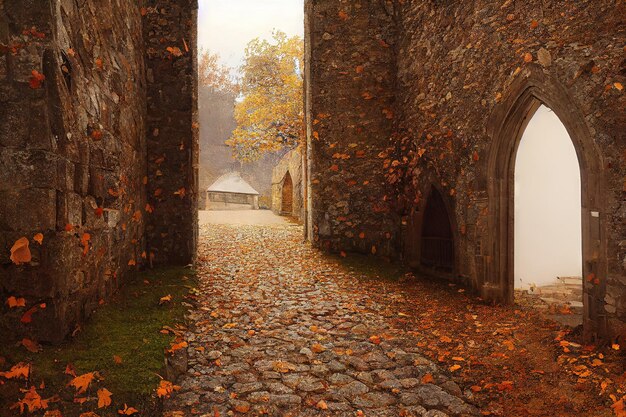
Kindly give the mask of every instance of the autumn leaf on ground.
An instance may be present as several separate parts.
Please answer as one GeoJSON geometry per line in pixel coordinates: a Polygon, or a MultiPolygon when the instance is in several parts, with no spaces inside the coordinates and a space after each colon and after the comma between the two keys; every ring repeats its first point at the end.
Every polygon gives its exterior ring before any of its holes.
{"type": "Polygon", "coordinates": [[[180,387],[172,384],[172,382],[165,380],[161,380],[158,387],[157,388],[156,392],[158,397],[161,398],[169,398],[170,395],[175,391],[179,390],[181,388],[180,387]]]}
{"type": "Polygon", "coordinates": [[[428,384],[434,382],[434,378],[432,374],[430,373],[428,373],[424,375],[421,380],[422,384],[428,384]]]}
{"type": "Polygon", "coordinates": [[[15,242],[10,251],[11,255],[10,258],[13,263],[17,265],[20,265],[24,263],[28,263],[31,261],[32,257],[29,247],[29,241],[26,237],[22,237],[15,242]]]}
{"type": "Polygon", "coordinates": [[[244,414],[250,411],[250,406],[249,404],[241,403],[235,406],[235,411],[239,412],[237,413],[242,413],[244,414]]]}
{"type": "Polygon", "coordinates": [[[23,298],[17,298],[13,296],[12,296],[7,299],[7,302],[6,302],[9,307],[10,308],[25,307],[26,305],[26,300],[23,298]]]}
{"type": "Polygon", "coordinates": [[[321,410],[326,410],[328,409],[328,405],[327,404],[324,400],[320,400],[316,405],[316,409],[317,408],[321,410]]]}
{"type": "Polygon", "coordinates": [[[59,410],[49,410],[44,413],[43,417],[63,417],[61,411],[59,410]]]}
{"type": "Polygon", "coordinates": [[[12,367],[9,371],[0,372],[0,376],[1,376],[7,379],[17,379],[21,378],[28,379],[30,372],[30,365],[20,362],[12,367]]]}
{"type": "Polygon", "coordinates": [[[122,364],[123,362],[122,358],[121,357],[117,355],[113,355],[113,359],[116,364],[122,364]]]}
{"type": "Polygon", "coordinates": [[[44,237],[45,236],[41,233],[38,233],[34,235],[33,240],[37,242],[40,245],[42,245],[44,237]]]}
{"type": "Polygon", "coordinates": [[[34,386],[27,390],[19,390],[22,392],[26,393],[23,399],[14,404],[10,408],[12,409],[19,408],[21,415],[27,408],[30,413],[40,410],[48,408],[48,400],[44,400],[37,392],[34,386]]]}
{"type": "Polygon", "coordinates": [[[76,377],[70,381],[67,385],[72,386],[77,390],[76,394],[81,394],[86,392],[89,386],[98,375],[97,372],[91,372],[76,377]]]}
{"type": "Polygon", "coordinates": [[[316,353],[320,353],[325,351],[326,349],[324,346],[318,343],[312,345],[311,350],[316,353]]]}
{"type": "Polygon", "coordinates": [[[74,376],[72,377],[76,377],[76,371],[73,365],[71,364],[67,364],[65,369],[64,374],[74,376]]]}
{"type": "Polygon", "coordinates": [[[170,353],[172,353],[178,350],[188,347],[188,343],[186,341],[182,341],[182,342],[172,344],[172,346],[167,351],[170,353]]]}
{"type": "Polygon", "coordinates": [[[46,304],[45,303],[41,303],[32,307],[26,312],[23,315],[20,320],[22,323],[27,324],[32,322],[32,316],[37,310],[46,308],[46,304]]]}
{"type": "Polygon", "coordinates": [[[40,345],[36,342],[30,339],[24,338],[21,342],[22,345],[29,351],[35,353],[39,352],[40,348],[40,345]]]}
{"type": "Polygon", "coordinates": [[[99,415],[91,411],[83,413],[78,417],[100,417],[99,415]]]}
{"type": "Polygon", "coordinates": [[[169,293],[168,295],[160,298],[159,304],[162,305],[168,303],[172,300],[172,297],[169,293]]]}
{"type": "Polygon", "coordinates": [[[132,407],[128,407],[127,404],[124,404],[124,408],[120,410],[118,410],[118,414],[123,415],[131,415],[135,414],[139,412],[138,410],[132,407]]]}
{"type": "Polygon", "coordinates": [[[107,407],[111,405],[111,397],[112,393],[108,390],[106,388],[102,388],[97,391],[98,401],[98,408],[102,408],[107,407]]]}

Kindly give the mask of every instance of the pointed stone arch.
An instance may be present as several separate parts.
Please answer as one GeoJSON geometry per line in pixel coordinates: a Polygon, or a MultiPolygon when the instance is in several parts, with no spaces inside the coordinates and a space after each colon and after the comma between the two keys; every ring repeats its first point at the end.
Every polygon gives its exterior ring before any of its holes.
{"type": "Polygon", "coordinates": [[[294,190],[293,181],[291,175],[289,171],[287,171],[284,177],[282,182],[281,193],[281,215],[292,216],[293,214],[293,205],[294,201],[293,194],[294,190]]]}
{"type": "Polygon", "coordinates": [[[420,201],[414,208],[410,217],[408,235],[406,240],[405,255],[410,266],[415,269],[425,274],[439,278],[454,280],[458,277],[459,253],[457,226],[454,203],[440,187],[436,179],[432,178],[426,182],[421,194],[420,201]]]}
{"type": "MultiPolygon", "coordinates": [[[[503,100],[493,113],[488,130],[491,140],[486,173],[489,202],[488,224],[490,230],[483,245],[486,265],[481,290],[482,296],[486,299],[507,303],[513,303],[514,291],[514,174],[516,153],[524,131],[537,109],[543,104],[553,110],[567,130],[576,151],[581,172],[583,277],[606,277],[607,265],[603,192],[603,165],[601,155],[594,143],[592,134],[587,126],[580,106],[562,85],[539,68],[531,67],[511,84],[503,100]]],[[[607,283],[602,279],[599,284],[585,282],[584,295],[584,316],[583,321],[587,338],[605,333],[604,312],[604,298],[607,283]]]]}

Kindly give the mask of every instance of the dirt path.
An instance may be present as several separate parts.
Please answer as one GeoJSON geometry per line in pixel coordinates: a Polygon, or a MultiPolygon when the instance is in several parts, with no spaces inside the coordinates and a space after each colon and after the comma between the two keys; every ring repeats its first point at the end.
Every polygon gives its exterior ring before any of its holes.
{"type": "MultiPolygon", "coordinates": [[[[189,317],[192,324],[187,337],[190,368],[178,383],[182,388],[167,405],[167,410],[209,416],[243,415],[300,416],[418,416],[435,417],[477,415],[522,416],[611,416],[606,399],[598,395],[601,378],[583,363],[598,354],[567,341],[557,326],[543,321],[533,313],[484,305],[454,287],[406,277],[398,281],[375,277],[397,276],[399,272],[362,262],[328,257],[302,244],[301,228],[292,225],[240,226],[210,224],[202,227],[198,305],[189,317]]],[[[611,380],[612,387],[621,381],[611,380]]]]}

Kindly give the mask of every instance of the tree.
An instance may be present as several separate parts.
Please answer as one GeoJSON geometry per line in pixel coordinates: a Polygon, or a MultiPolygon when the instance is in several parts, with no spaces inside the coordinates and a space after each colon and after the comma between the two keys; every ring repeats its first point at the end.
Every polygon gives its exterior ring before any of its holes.
{"type": "Polygon", "coordinates": [[[211,92],[232,95],[230,94],[238,95],[238,86],[231,73],[231,68],[227,67],[220,63],[220,56],[207,50],[201,50],[199,55],[198,66],[198,85],[210,88],[211,92]]]}
{"type": "Polygon", "coordinates": [[[240,85],[241,101],[236,104],[235,115],[237,126],[227,144],[233,148],[233,156],[240,161],[249,162],[260,159],[263,154],[297,146],[304,132],[303,81],[303,40],[297,36],[288,38],[284,32],[275,31],[271,42],[266,40],[254,39],[248,45],[245,52],[245,59],[242,68],[242,79],[240,85]]]}

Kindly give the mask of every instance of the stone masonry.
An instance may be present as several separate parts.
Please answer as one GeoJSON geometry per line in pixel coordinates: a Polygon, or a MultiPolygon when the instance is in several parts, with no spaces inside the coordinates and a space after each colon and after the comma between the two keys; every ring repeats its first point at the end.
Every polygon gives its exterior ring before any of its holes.
{"type": "Polygon", "coordinates": [[[59,341],[113,291],[132,264],[138,262],[144,249],[145,195],[142,179],[145,175],[145,77],[140,7],[119,0],[82,2],[81,8],[73,1],[42,1],[7,0],[0,2],[0,167],[0,285],[0,333],[18,335],[32,331],[43,341],[59,341]],[[28,325],[21,324],[18,313],[8,311],[5,301],[9,295],[25,297],[28,308],[45,303],[46,309],[39,308],[28,325]],[[11,263],[9,248],[22,236],[29,238],[33,261],[19,267],[11,263]],[[38,233],[44,234],[41,246],[32,238],[38,233]],[[8,327],[18,332],[4,333],[8,327]]]}
{"type": "Polygon", "coordinates": [[[416,1],[312,1],[309,7],[310,67],[310,149],[313,240],[323,250],[368,252],[411,261],[419,259],[421,226],[428,193],[435,187],[445,196],[455,241],[456,277],[491,301],[513,302],[512,231],[508,228],[512,198],[512,156],[528,119],[541,102],[554,110],[566,126],[578,152],[583,178],[583,249],[585,284],[585,325],[587,336],[626,336],[626,273],[625,230],[626,124],[624,84],[626,78],[624,3],[617,1],[478,1],[468,2],[416,1]]]}
{"type": "Polygon", "coordinates": [[[300,221],[304,219],[304,201],[303,196],[304,192],[303,167],[302,161],[303,155],[300,147],[287,153],[280,161],[273,170],[272,175],[272,211],[277,214],[281,215],[283,199],[283,186],[288,172],[293,184],[292,200],[293,208],[292,212],[294,217],[300,221]]]}

